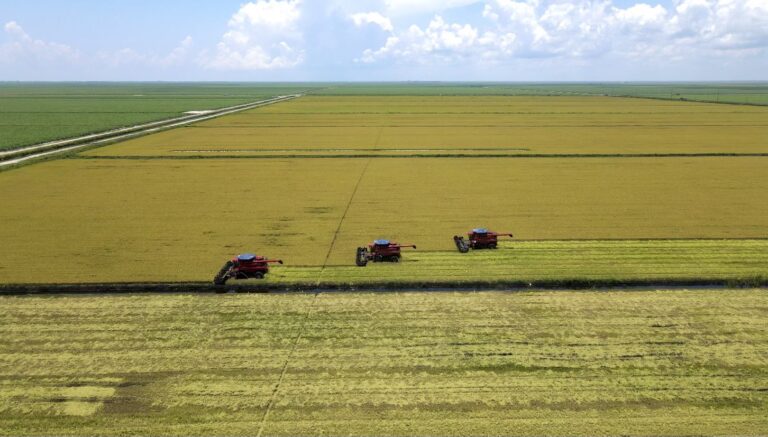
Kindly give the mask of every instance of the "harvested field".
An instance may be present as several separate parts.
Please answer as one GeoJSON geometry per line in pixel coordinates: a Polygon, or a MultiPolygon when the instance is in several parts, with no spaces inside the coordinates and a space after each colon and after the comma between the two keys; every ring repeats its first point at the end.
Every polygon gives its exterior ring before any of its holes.
{"type": "MultiPolygon", "coordinates": [[[[454,250],[451,237],[477,225],[512,231],[522,240],[764,238],[768,233],[768,205],[761,200],[768,187],[765,158],[547,159],[496,159],[467,161],[454,159],[413,159],[149,160],[66,159],[0,173],[0,196],[9,207],[0,209],[0,242],[0,283],[51,283],[209,280],[224,261],[233,254],[250,250],[285,259],[287,265],[311,267],[350,265],[355,248],[380,236],[417,244],[424,251],[454,250]],[[51,262],[37,262],[42,253],[51,262]]],[[[741,272],[745,264],[731,263],[726,255],[742,246],[737,242],[701,247],[701,257],[715,257],[718,274],[741,272]]],[[[756,258],[758,270],[766,267],[756,258]]],[[[581,272],[588,275],[589,263],[581,272]]],[[[635,274],[630,268],[623,277],[635,274]]],[[[631,243],[624,253],[631,254],[631,243]]]]}
{"type": "Polygon", "coordinates": [[[509,282],[563,284],[574,282],[584,284],[594,281],[600,283],[614,281],[618,283],[691,280],[756,283],[768,281],[768,240],[644,240],[548,241],[519,241],[501,243],[498,250],[475,251],[462,255],[454,251],[408,251],[399,264],[381,263],[361,268],[351,265],[352,253],[347,254],[347,264],[328,267],[295,267],[287,266],[275,269],[267,284],[291,283],[331,285],[382,283],[391,284],[436,284],[444,287],[459,286],[466,283],[492,286],[509,282]]]}
{"type": "Polygon", "coordinates": [[[114,297],[0,298],[4,311],[0,313],[0,432],[4,435],[342,435],[543,435],[658,435],[760,435],[768,428],[764,412],[768,407],[768,331],[764,322],[768,312],[768,297],[763,290],[667,291],[641,292],[425,293],[213,296],[132,296],[114,297]]]}
{"type": "Polygon", "coordinates": [[[768,108],[599,97],[320,97],[308,96],[291,102],[230,116],[88,152],[92,156],[167,156],[171,157],[264,156],[427,155],[565,155],[604,154],[615,155],[640,154],[768,154],[768,108]]]}

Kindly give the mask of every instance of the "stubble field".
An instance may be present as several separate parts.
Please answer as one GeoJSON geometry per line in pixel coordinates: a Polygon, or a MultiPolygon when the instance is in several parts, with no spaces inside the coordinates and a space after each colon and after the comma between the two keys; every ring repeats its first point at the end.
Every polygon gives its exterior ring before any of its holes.
{"type": "Polygon", "coordinates": [[[679,291],[640,292],[421,293],[213,296],[33,297],[0,299],[4,311],[0,313],[0,434],[9,435],[648,435],[762,435],[768,428],[765,412],[768,407],[768,333],[764,321],[768,311],[765,290],[679,291]]]}

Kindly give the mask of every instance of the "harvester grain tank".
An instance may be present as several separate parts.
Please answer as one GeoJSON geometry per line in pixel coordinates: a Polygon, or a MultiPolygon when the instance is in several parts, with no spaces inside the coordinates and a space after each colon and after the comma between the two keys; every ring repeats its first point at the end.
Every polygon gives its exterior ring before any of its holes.
{"type": "Polygon", "coordinates": [[[401,251],[402,248],[411,248],[416,249],[416,245],[410,244],[400,244],[383,239],[377,240],[365,247],[358,247],[356,254],[356,265],[362,267],[366,266],[368,262],[399,262],[402,256],[401,251]]]}

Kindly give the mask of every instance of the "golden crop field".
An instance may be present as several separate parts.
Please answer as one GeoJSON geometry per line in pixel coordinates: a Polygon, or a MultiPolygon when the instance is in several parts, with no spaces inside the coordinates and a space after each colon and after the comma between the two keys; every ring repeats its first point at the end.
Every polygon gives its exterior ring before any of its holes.
{"type": "MultiPolygon", "coordinates": [[[[0,173],[0,195],[6,207],[0,209],[0,283],[36,283],[209,281],[224,261],[237,253],[252,251],[284,259],[288,267],[352,266],[355,248],[381,237],[418,244],[420,251],[448,251],[457,258],[451,237],[479,225],[512,232],[521,240],[758,238],[756,245],[768,235],[767,168],[764,158],[730,157],[726,158],[629,158],[466,159],[444,158],[139,160],[135,159],[64,159],[0,173]]],[[[737,241],[701,248],[701,257],[715,257],[713,271],[726,276],[728,270],[744,272],[727,255],[752,250],[737,241]]],[[[757,258],[756,276],[767,271],[762,257],[757,258]]],[[[585,262],[580,274],[588,276],[592,263],[585,262]]],[[[631,244],[622,253],[632,255],[631,244]]],[[[552,250],[541,245],[542,254],[552,250]]]]}
{"type": "Polygon", "coordinates": [[[88,152],[91,156],[162,156],[185,157],[248,156],[445,155],[638,154],[697,154],[768,153],[768,108],[605,97],[332,97],[306,96],[299,99],[230,116],[88,152]]]}
{"type": "Polygon", "coordinates": [[[768,326],[768,296],[764,290],[657,291],[323,294],[199,296],[185,295],[0,298],[0,434],[8,435],[610,435],[762,435],[768,428],[768,326]]]}

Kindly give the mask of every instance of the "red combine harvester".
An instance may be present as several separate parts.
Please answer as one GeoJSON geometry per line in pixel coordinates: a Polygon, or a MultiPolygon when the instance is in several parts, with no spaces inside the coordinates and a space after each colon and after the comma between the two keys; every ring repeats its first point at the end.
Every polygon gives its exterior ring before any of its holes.
{"type": "Polygon", "coordinates": [[[378,262],[399,262],[401,257],[401,249],[408,247],[416,249],[416,245],[403,245],[385,240],[375,240],[374,242],[366,247],[358,247],[356,257],[356,265],[362,267],[366,266],[369,261],[378,262]]]}
{"type": "Polygon", "coordinates": [[[276,263],[283,264],[283,260],[270,260],[264,257],[251,254],[241,254],[229,261],[228,260],[215,277],[214,282],[215,285],[224,285],[229,278],[240,279],[250,279],[248,278],[262,279],[269,271],[269,263],[276,263]]]}
{"type": "Polygon", "coordinates": [[[498,237],[503,236],[513,237],[513,234],[509,233],[497,233],[484,228],[477,228],[467,233],[468,241],[460,236],[454,236],[454,241],[458,249],[461,253],[465,253],[469,252],[470,248],[475,250],[482,249],[496,249],[498,245],[498,237]]]}

